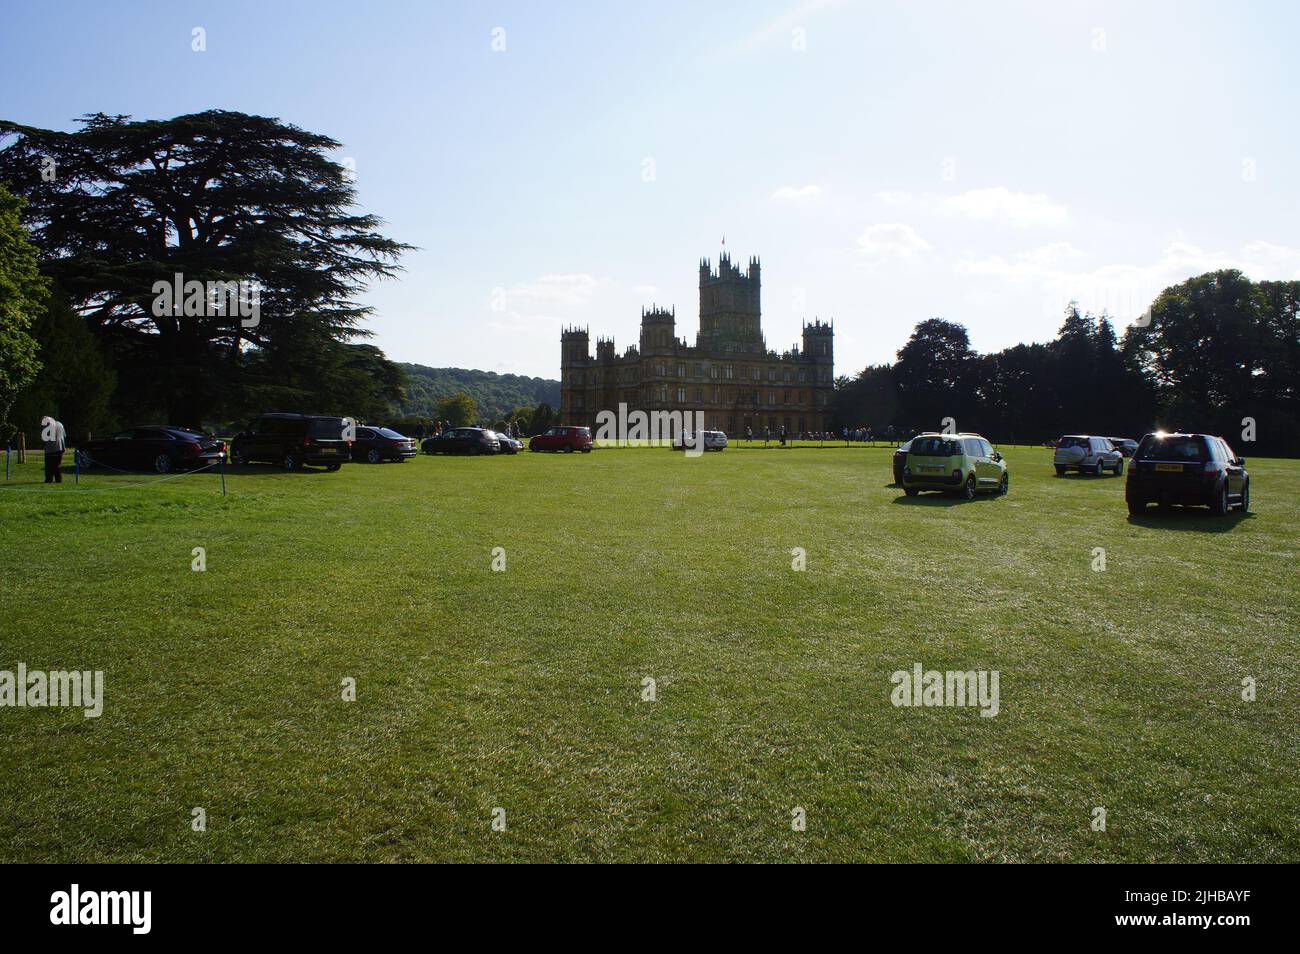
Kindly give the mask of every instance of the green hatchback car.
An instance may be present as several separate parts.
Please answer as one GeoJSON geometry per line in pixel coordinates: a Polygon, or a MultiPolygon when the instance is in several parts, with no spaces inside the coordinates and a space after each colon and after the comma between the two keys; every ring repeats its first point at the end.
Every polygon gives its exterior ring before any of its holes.
{"type": "Polygon", "coordinates": [[[1009,486],[1007,465],[1002,455],[993,449],[989,441],[977,434],[921,435],[912,441],[903,471],[903,487],[907,496],[914,496],[924,489],[956,494],[970,500],[979,492],[1006,494],[1009,486]]]}

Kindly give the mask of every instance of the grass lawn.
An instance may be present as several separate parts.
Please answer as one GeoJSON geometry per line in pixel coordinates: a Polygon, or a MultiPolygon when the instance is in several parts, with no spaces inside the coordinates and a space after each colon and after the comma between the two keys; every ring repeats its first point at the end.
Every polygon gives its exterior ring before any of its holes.
{"type": "Polygon", "coordinates": [[[0,668],[104,670],[104,715],[86,720],[79,709],[0,709],[0,861],[806,860],[811,861],[1300,861],[1300,596],[1296,587],[1300,462],[1251,459],[1253,515],[1217,519],[1200,510],[1129,520],[1120,478],[1054,477],[1048,450],[1008,447],[1011,494],[964,503],[927,494],[911,500],[891,486],[889,449],[733,449],[691,460],[665,450],[599,450],[593,454],[436,459],[288,475],[263,467],[230,472],[227,498],[212,473],[180,478],[86,476],[80,486],[42,487],[36,461],[0,488],[0,668]],[[976,708],[894,708],[890,674],[918,663],[927,669],[1000,671],[1000,714],[984,719],[976,708]],[[190,570],[194,546],[206,548],[207,571],[190,570]],[[643,677],[657,680],[657,701],[641,701],[643,677]],[[493,547],[506,548],[506,572],[492,572],[493,547]],[[192,808],[206,809],[207,831],[191,830],[192,808]],[[1107,831],[1091,830],[1094,807],[1107,809],[1107,831]],[[343,678],[356,678],[357,701],[341,700],[343,678]],[[1257,680],[1257,700],[1242,701],[1243,678],[1257,680]],[[806,831],[791,830],[793,808],[806,809],[806,831]],[[794,547],[806,550],[806,572],[791,570],[794,547]],[[1106,548],[1106,571],[1093,571],[1093,547],[1106,548]],[[505,831],[490,827],[496,807],[505,808],[505,831]]]}

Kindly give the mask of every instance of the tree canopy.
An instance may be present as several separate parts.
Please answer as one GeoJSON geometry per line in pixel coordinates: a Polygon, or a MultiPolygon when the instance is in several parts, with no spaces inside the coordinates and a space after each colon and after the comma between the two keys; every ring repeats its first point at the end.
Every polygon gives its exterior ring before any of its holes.
{"type": "Polygon", "coordinates": [[[0,173],[27,202],[22,217],[40,251],[43,271],[56,280],[105,345],[128,387],[119,403],[139,412],[157,409],[173,422],[186,423],[242,409],[252,356],[309,326],[315,341],[344,342],[369,335],[360,323],[372,311],[357,300],[369,281],[393,276],[406,246],[380,234],[378,217],[355,211],[356,195],[348,169],[328,156],[341,143],[272,118],[212,110],[165,120],[132,121],[131,117],[98,113],[84,117],[77,131],[65,132],[0,122],[0,173]],[[209,305],[199,315],[158,306],[157,281],[172,282],[175,276],[202,283],[237,282],[257,292],[259,314],[254,323],[209,305]]]}

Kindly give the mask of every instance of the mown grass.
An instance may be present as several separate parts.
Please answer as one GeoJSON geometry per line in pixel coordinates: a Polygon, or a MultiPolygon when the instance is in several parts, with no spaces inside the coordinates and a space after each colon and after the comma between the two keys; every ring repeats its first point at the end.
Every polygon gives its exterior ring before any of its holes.
{"type": "Polygon", "coordinates": [[[0,709],[0,861],[740,860],[877,861],[1300,861],[1296,555],[1300,462],[1251,459],[1254,515],[1221,519],[1196,511],[1130,521],[1120,479],[1053,477],[1047,451],[1010,447],[1011,495],[965,503],[929,496],[909,500],[891,485],[888,449],[731,449],[692,461],[662,449],[490,459],[421,458],[403,465],[348,465],[340,474],[232,470],[224,499],[212,474],[138,486],[100,475],[46,489],[30,463],[0,493],[0,669],[103,669],[107,688],[102,718],[60,709],[0,709]],[[998,669],[1002,711],[892,707],[890,674],[919,662],[929,669],[998,669]],[[192,547],[206,547],[207,572],[191,571],[192,547]],[[357,702],[341,701],[343,677],[357,679],[357,702]],[[191,831],[193,807],[207,810],[208,831],[191,831]],[[640,701],[645,676],[657,680],[657,702],[640,701]],[[492,548],[505,547],[507,571],[492,572],[492,548]],[[1095,806],[1107,808],[1106,832],[1090,828],[1095,806]],[[791,570],[793,547],[807,551],[807,571],[791,570]],[[807,810],[807,831],[791,830],[794,807],[807,810]],[[1257,680],[1257,700],[1241,700],[1244,677],[1257,680]],[[1096,546],[1106,547],[1106,572],[1091,570],[1096,546]],[[490,829],[495,807],[506,809],[506,831],[490,829]]]}

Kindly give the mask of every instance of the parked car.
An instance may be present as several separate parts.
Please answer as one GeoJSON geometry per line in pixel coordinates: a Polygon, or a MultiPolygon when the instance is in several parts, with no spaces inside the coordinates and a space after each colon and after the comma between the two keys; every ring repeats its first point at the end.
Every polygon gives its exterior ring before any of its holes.
{"type": "MultiPolygon", "coordinates": [[[[725,432],[713,430],[704,430],[700,432],[703,451],[722,451],[728,447],[728,439],[725,432]]],[[[695,437],[687,431],[679,434],[673,439],[672,446],[673,450],[685,450],[688,445],[695,447],[695,437]]]]}
{"type": "Polygon", "coordinates": [[[1138,442],[1132,439],[1115,437],[1108,437],[1107,440],[1126,458],[1131,458],[1138,447],[1138,442]]]}
{"type": "Polygon", "coordinates": [[[350,441],[344,437],[345,422],[341,417],[285,413],[267,413],[253,420],[244,431],[236,435],[231,445],[231,460],[235,463],[262,461],[278,464],[286,470],[300,470],[305,464],[322,465],[331,471],[336,471],[351,458],[350,441]]]}
{"type": "Polygon", "coordinates": [[[529,451],[563,451],[567,453],[577,451],[587,453],[592,450],[593,444],[590,428],[574,426],[556,426],[550,428],[545,433],[532,437],[529,443],[529,451]]]}
{"type": "MultiPolygon", "coordinates": [[[[892,462],[894,484],[902,486],[903,481],[903,473],[906,462],[907,453],[914,439],[901,443],[895,450],[892,462]]],[[[923,432],[920,436],[937,436],[939,432],[923,432]]]]}
{"type": "Polygon", "coordinates": [[[498,439],[500,447],[500,452],[504,454],[514,455],[524,448],[523,442],[507,434],[498,431],[494,432],[498,439]]]}
{"type": "Polygon", "coordinates": [[[1209,506],[1216,514],[1223,515],[1236,506],[1244,513],[1249,510],[1250,494],[1249,474],[1243,458],[1238,457],[1223,439],[1213,435],[1157,432],[1143,437],[1131,463],[1126,484],[1126,499],[1130,514],[1141,515],[1152,501],[1164,508],[1173,504],[1209,506]]]}
{"type": "Polygon", "coordinates": [[[973,499],[977,492],[992,492],[1005,495],[1009,488],[1009,476],[1005,459],[979,434],[962,433],[950,435],[925,435],[914,438],[909,448],[903,474],[903,486],[907,496],[914,496],[924,489],[958,494],[967,499],[973,499]]]}
{"type": "Polygon", "coordinates": [[[377,464],[387,460],[402,462],[415,457],[418,453],[415,441],[389,428],[374,426],[358,426],[351,450],[352,460],[377,464]]]}
{"type": "Polygon", "coordinates": [[[433,437],[425,439],[420,447],[425,454],[447,454],[488,455],[500,453],[500,444],[495,432],[477,427],[460,427],[451,429],[433,437]]]}
{"type": "Polygon", "coordinates": [[[153,425],[133,428],[108,437],[88,441],[77,448],[77,460],[82,470],[99,465],[119,469],[147,469],[162,473],[195,468],[219,462],[227,450],[224,441],[185,428],[153,425]]]}
{"type": "Polygon", "coordinates": [[[1099,476],[1106,470],[1110,470],[1117,476],[1123,475],[1124,457],[1111,443],[1107,437],[1068,435],[1060,438],[1057,442],[1054,454],[1054,465],[1057,476],[1065,474],[1069,470],[1076,470],[1080,473],[1089,473],[1099,476]]]}

